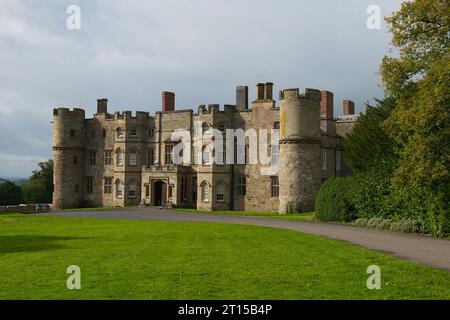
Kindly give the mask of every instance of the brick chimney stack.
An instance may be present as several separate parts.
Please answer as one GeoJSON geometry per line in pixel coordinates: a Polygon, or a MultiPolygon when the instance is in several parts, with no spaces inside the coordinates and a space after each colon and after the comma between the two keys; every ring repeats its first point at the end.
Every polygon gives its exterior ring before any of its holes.
{"type": "Polygon", "coordinates": [[[265,91],[264,100],[273,100],[273,83],[269,82],[268,81],[265,85],[265,91]]]}
{"type": "Polygon", "coordinates": [[[164,91],[163,93],[162,91],[162,111],[165,112],[175,111],[175,93],[171,92],[164,91]]]}
{"type": "Polygon", "coordinates": [[[354,115],[355,113],[355,106],[353,101],[349,100],[344,100],[343,103],[343,115],[354,115]]]}
{"type": "Polygon", "coordinates": [[[104,98],[97,100],[97,114],[105,114],[107,113],[107,109],[108,99],[104,98]]]}
{"type": "Polygon", "coordinates": [[[248,108],[248,87],[246,86],[238,86],[236,89],[236,104],[237,110],[241,110],[240,111],[249,109],[248,108]]]}
{"type": "Polygon", "coordinates": [[[322,91],[321,108],[321,118],[332,119],[333,119],[334,109],[334,95],[332,92],[328,91],[322,91]]]}
{"type": "Polygon", "coordinates": [[[257,86],[257,98],[258,102],[260,100],[264,100],[265,92],[265,85],[262,83],[258,83],[257,86]]]}

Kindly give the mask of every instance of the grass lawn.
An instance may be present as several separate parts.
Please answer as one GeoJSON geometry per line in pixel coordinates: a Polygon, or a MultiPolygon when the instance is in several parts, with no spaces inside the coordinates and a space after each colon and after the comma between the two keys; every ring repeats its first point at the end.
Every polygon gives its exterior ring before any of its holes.
{"type": "Polygon", "coordinates": [[[250,216],[254,216],[265,217],[285,219],[315,221],[315,214],[314,212],[298,214],[291,214],[281,215],[277,213],[269,212],[263,212],[241,211],[215,211],[211,212],[207,211],[202,211],[194,209],[188,209],[178,208],[173,210],[181,212],[186,212],[204,214],[216,214],[227,215],[250,216]]]}
{"type": "Polygon", "coordinates": [[[379,253],[325,238],[286,230],[225,224],[81,219],[56,217],[39,217],[31,215],[7,214],[0,216],[0,299],[245,299],[384,299],[388,298],[403,299],[431,298],[450,299],[450,273],[404,261],[379,253]],[[366,286],[367,275],[366,270],[369,265],[379,265],[382,273],[382,290],[368,290],[366,286]],[[81,269],[81,290],[70,291],[66,287],[66,268],[70,265],[78,265],[81,269]]]}

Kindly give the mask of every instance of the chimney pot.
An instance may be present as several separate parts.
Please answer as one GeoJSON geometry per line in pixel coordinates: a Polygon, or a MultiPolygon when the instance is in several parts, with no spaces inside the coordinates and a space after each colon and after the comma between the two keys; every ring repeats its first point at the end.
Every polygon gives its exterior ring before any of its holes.
{"type": "Polygon", "coordinates": [[[257,100],[264,100],[265,90],[265,85],[262,83],[258,83],[257,86],[257,100]]]}

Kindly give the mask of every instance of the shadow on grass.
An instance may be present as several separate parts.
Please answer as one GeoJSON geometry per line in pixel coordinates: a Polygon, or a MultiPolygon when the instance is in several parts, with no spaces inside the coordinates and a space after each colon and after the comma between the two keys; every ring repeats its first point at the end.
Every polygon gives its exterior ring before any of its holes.
{"type": "Polygon", "coordinates": [[[75,237],[46,236],[37,235],[35,236],[26,235],[0,235],[0,254],[12,253],[25,252],[30,252],[45,251],[63,249],[68,247],[64,245],[60,241],[88,239],[87,238],[75,237]]]}

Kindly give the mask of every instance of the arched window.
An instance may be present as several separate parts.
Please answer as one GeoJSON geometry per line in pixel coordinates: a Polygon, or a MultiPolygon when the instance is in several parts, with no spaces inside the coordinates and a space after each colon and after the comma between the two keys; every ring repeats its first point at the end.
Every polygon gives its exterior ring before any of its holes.
{"type": "Polygon", "coordinates": [[[131,198],[135,198],[137,194],[137,183],[133,181],[128,184],[128,197],[131,198]]]}
{"type": "Polygon", "coordinates": [[[129,152],[128,161],[128,165],[131,166],[137,166],[137,152],[136,150],[132,150],[129,152]]]}
{"type": "Polygon", "coordinates": [[[122,198],[123,194],[123,184],[118,178],[115,182],[116,193],[116,197],[118,198],[122,198]]]}
{"type": "Polygon", "coordinates": [[[208,202],[209,200],[209,186],[207,182],[203,182],[201,186],[202,200],[204,202],[208,202]]]}
{"type": "Polygon", "coordinates": [[[116,150],[116,165],[118,166],[122,166],[123,164],[123,152],[120,148],[116,150]]]}
{"type": "Polygon", "coordinates": [[[219,201],[224,201],[225,198],[224,197],[225,190],[224,185],[220,184],[217,187],[216,196],[216,200],[219,201]]]}
{"type": "Polygon", "coordinates": [[[122,128],[117,128],[116,130],[116,134],[117,138],[123,138],[124,136],[124,132],[122,128]]]}

